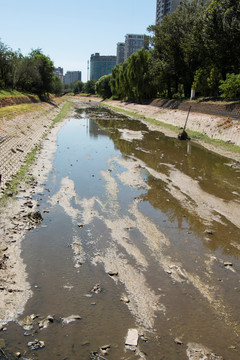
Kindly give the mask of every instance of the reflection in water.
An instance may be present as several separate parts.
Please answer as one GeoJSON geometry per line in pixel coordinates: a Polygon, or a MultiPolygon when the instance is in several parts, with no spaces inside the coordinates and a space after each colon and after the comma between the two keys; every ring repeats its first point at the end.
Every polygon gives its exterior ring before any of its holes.
{"type": "MultiPolygon", "coordinates": [[[[27,306],[22,318],[34,313],[40,316],[33,320],[32,329],[24,332],[20,325],[10,324],[4,337],[7,341],[9,353],[14,353],[16,344],[27,359],[83,359],[108,357],[101,348],[107,344],[110,359],[189,359],[195,347],[200,354],[204,345],[226,358],[239,359],[238,337],[240,333],[238,321],[239,311],[239,263],[240,243],[239,232],[240,204],[239,171],[227,165],[228,161],[191,143],[169,138],[156,131],[149,131],[147,125],[101,108],[88,108],[82,110],[60,130],[54,165],[54,172],[50,173],[43,194],[36,194],[41,212],[47,208],[42,225],[27,235],[23,244],[23,254],[34,293],[27,306]],[[127,350],[124,343],[129,328],[137,328],[139,336],[137,349],[127,350]],[[30,337],[44,342],[46,346],[34,353],[27,346],[30,337]],[[45,324],[49,314],[53,317],[44,329],[38,323],[45,324]],[[71,319],[68,323],[62,319],[71,319]]],[[[211,359],[223,359],[213,355],[211,359]]]]}

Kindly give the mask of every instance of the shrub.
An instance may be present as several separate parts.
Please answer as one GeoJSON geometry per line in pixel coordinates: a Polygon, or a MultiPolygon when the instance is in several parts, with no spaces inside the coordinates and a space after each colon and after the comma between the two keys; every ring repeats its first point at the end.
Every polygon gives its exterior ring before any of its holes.
{"type": "Polygon", "coordinates": [[[225,81],[221,81],[221,86],[220,84],[219,88],[222,94],[221,95],[222,98],[239,98],[240,96],[240,74],[227,74],[226,79],[225,81]]]}

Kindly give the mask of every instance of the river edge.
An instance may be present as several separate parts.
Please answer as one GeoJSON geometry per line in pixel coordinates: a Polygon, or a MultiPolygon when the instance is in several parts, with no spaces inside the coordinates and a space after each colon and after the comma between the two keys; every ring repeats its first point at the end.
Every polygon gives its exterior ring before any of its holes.
{"type": "MultiPolygon", "coordinates": [[[[21,241],[28,230],[33,228],[37,225],[29,221],[29,214],[37,209],[37,203],[32,200],[35,193],[40,192],[43,187],[44,182],[52,166],[53,157],[57,146],[56,142],[58,132],[67,120],[63,120],[57,124],[51,129],[53,119],[49,117],[49,129],[46,137],[40,141],[42,146],[36,162],[33,166],[29,174],[36,180],[33,180],[28,187],[25,183],[21,185],[21,191],[18,195],[16,200],[10,198],[4,206],[4,210],[2,214],[0,226],[1,244],[1,257],[3,260],[0,267],[1,275],[0,292],[1,290],[0,305],[0,324],[5,325],[10,321],[14,321],[23,311],[26,303],[32,292],[30,285],[27,280],[27,275],[25,269],[25,265],[21,258],[21,241]]],[[[74,97],[72,100],[76,108],[90,106],[99,103],[101,99],[83,99],[74,97]]],[[[148,126],[164,133],[168,136],[176,136],[176,133],[165,128],[154,125],[148,123],[148,126]]],[[[233,153],[230,158],[238,161],[238,154],[233,153]]],[[[184,121],[186,116],[186,112],[180,112],[182,113],[180,118],[184,121]]],[[[171,115],[173,111],[167,110],[163,114],[171,115]]],[[[130,109],[127,104],[122,107],[130,109]]],[[[146,117],[150,114],[145,110],[146,117]]],[[[114,101],[112,106],[117,107],[114,101]]],[[[135,107],[140,105],[131,105],[135,107]]],[[[192,123],[194,118],[192,114],[192,123]]],[[[67,117],[71,116],[70,112],[67,117]]],[[[228,156],[225,152],[224,156],[228,156]]]]}
{"type": "MultiPolygon", "coordinates": [[[[187,123],[186,132],[191,131],[197,134],[190,140],[200,145],[210,151],[239,162],[240,160],[240,120],[229,120],[229,118],[198,113],[194,112],[190,112],[187,123]],[[233,151],[229,148],[223,146],[224,143],[237,145],[239,148],[239,152],[233,151]],[[219,139],[223,144],[217,142],[219,139]]],[[[150,130],[159,131],[170,137],[177,137],[178,133],[181,132],[186,120],[187,115],[187,111],[162,108],[151,105],[146,105],[134,103],[115,100],[107,100],[102,103],[114,111],[118,111],[125,113],[127,116],[134,117],[146,124],[150,130]]]]}

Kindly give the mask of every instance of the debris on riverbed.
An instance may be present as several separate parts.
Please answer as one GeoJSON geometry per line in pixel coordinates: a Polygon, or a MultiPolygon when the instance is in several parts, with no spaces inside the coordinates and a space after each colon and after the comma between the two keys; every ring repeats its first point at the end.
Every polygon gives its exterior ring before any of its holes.
{"type": "Polygon", "coordinates": [[[41,211],[36,210],[38,211],[34,211],[28,214],[28,217],[33,223],[38,224],[42,222],[43,220],[42,216],[40,212],[41,211]]]}
{"type": "Polygon", "coordinates": [[[82,319],[80,315],[70,315],[70,316],[62,318],[62,321],[63,325],[68,324],[77,320],[81,320],[82,319]]]}
{"type": "Polygon", "coordinates": [[[31,348],[31,350],[36,350],[41,349],[45,347],[45,345],[44,341],[40,341],[36,339],[32,342],[28,342],[27,346],[31,348]]]}
{"type": "Polygon", "coordinates": [[[138,342],[138,330],[136,329],[129,329],[128,332],[125,342],[125,345],[133,346],[137,346],[138,342]]]}
{"type": "Polygon", "coordinates": [[[224,357],[215,355],[212,351],[200,344],[193,343],[189,343],[188,346],[187,351],[187,355],[189,360],[223,360],[223,358],[224,357]]]}
{"type": "Polygon", "coordinates": [[[92,288],[91,292],[93,292],[97,294],[101,292],[102,290],[100,283],[98,283],[92,288]]]}

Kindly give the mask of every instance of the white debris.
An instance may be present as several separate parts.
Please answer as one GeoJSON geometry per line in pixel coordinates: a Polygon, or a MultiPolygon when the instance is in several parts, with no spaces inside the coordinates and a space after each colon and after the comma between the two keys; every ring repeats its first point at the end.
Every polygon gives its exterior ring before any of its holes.
{"type": "Polygon", "coordinates": [[[136,346],[137,346],[138,340],[138,330],[136,329],[129,329],[128,332],[127,337],[125,343],[125,345],[136,346]]]}

